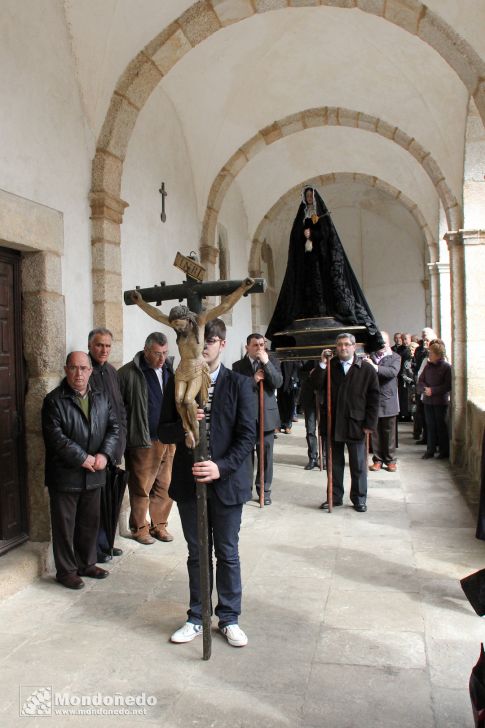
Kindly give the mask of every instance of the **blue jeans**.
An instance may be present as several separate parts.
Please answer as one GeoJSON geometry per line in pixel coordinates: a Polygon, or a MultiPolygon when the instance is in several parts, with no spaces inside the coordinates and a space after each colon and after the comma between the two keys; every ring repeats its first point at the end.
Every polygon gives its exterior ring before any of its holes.
{"type": "MultiPolygon", "coordinates": [[[[213,585],[212,553],[214,549],[216,560],[216,585],[218,600],[215,612],[219,619],[219,627],[237,623],[241,610],[242,588],[238,547],[242,510],[242,504],[226,506],[218,499],[215,493],[211,493],[208,503],[211,594],[213,585]]],[[[184,535],[188,548],[187,568],[189,577],[190,605],[188,612],[188,621],[195,624],[202,624],[202,610],[197,532],[197,504],[196,499],[177,503],[184,535]]]]}

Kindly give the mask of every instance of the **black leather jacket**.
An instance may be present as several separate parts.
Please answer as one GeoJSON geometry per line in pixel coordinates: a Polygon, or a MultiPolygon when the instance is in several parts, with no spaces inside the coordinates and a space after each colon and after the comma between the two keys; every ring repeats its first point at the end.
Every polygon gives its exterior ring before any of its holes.
{"type": "Polygon", "coordinates": [[[103,453],[113,464],[119,437],[119,427],[106,394],[93,388],[89,393],[90,407],[90,421],[87,420],[78,403],[76,393],[72,390],[64,379],[59,386],[45,397],[42,409],[42,428],[46,451],[45,464],[45,486],[58,491],[78,492],[85,489],[93,489],[103,486],[106,481],[106,470],[91,472],[81,466],[87,456],[103,453]]]}

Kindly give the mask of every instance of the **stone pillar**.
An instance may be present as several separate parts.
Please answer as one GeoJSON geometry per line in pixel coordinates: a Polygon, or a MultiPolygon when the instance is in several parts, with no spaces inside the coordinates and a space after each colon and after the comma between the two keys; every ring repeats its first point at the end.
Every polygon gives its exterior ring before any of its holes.
{"type": "Polygon", "coordinates": [[[431,328],[439,335],[441,330],[440,323],[439,289],[438,273],[435,263],[428,263],[427,266],[428,270],[429,290],[429,295],[431,315],[431,328]]]}
{"type": "Polygon", "coordinates": [[[121,256],[121,227],[124,210],[129,204],[117,197],[102,191],[90,193],[92,229],[92,266],[93,288],[93,326],[106,326],[112,331],[114,340],[111,361],[116,368],[122,364],[123,331],[123,308],[122,285],[121,256]]]}
{"type": "MultiPolygon", "coordinates": [[[[251,295],[251,311],[252,331],[262,333],[264,334],[266,328],[263,322],[263,309],[262,311],[263,296],[259,295],[251,295]]],[[[249,276],[252,278],[258,278],[263,277],[262,271],[259,269],[249,270],[249,276]]]]}
{"type": "MultiPolygon", "coordinates": [[[[219,251],[218,247],[206,244],[200,244],[200,252],[201,264],[206,268],[205,280],[210,281],[217,280],[220,278],[219,274],[218,265],[219,251]]],[[[204,306],[210,308],[218,304],[217,303],[216,297],[212,296],[206,299],[204,306]]]]}
{"type": "Polygon", "coordinates": [[[54,252],[24,253],[22,264],[23,326],[23,349],[27,367],[28,387],[25,402],[25,421],[28,497],[30,522],[29,527],[30,541],[50,541],[50,522],[47,490],[44,486],[44,447],[41,429],[41,407],[45,395],[60,383],[65,361],[65,311],[64,296],[60,293],[62,286],[61,257],[54,252]]]}
{"type": "Polygon", "coordinates": [[[467,400],[484,403],[485,399],[485,372],[482,364],[485,356],[485,301],[484,292],[485,270],[485,230],[463,230],[462,236],[464,251],[465,301],[467,332],[467,380],[466,384],[467,400]]]}
{"type": "Polygon", "coordinates": [[[219,249],[215,246],[207,244],[202,244],[200,247],[201,264],[206,268],[206,280],[218,280],[220,276],[218,274],[217,266],[219,255],[219,249]]]}
{"type": "Polygon", "coordinates": [[[453,362],[452,356],[453,352],[451,346],[452,339],[451,330],[451,302],[450,279],[450,264],[447,262],[436,262],[435,267],[437,276],[438,296],[439,318],[439,328],[440,336],[444,341],[449,352],[450,361],[453,362]]]}
{"type": "Polygon", "coordinates": [[[485,313],[485,301],[483,295],[483,281],[485,277],[485,230],[461,230],[447,233],[445,237],[449,247],[450,259],[452,357],[454,374],[453,379],[452,450],[451,459],[454,464],[463,465],[466,460],[466,404],[468,399],[479,399],[485,397],[485,373],[481,364],[485,351],[485,331],[483,324],[485,313]]]}

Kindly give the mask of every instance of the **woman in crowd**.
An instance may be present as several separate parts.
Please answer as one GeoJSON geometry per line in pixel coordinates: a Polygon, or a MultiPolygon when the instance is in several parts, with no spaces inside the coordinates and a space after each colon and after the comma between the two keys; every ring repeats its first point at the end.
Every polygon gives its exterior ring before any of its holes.
{"type": "Polygon", "coordinates": [[[427,459],[434,457],[437,447],[439,448],[439,459],[449,458],[449,440],[447,422],[446,423],[449,400],[449,395],[452,386],[451,365],[445,360],[445,347],[443,341],[435,338],[428,346],[428,359],[418,379],[418,392],[422,393],[423,397],[424,413],[427,431],[427,448],[422,458],[427,459]]]}

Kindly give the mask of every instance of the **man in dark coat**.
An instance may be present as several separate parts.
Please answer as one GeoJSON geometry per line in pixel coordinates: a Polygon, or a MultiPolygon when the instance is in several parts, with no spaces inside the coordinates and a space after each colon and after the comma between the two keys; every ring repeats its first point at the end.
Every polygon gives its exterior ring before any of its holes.
{"type": "MultiPolygon", "coordinates": [[[[88,349],[92,367],[91,385],[95,388],[105,392],[109,399],[113,413],[116,418],[120,428],[118,444],[115,452],[113,465],[108,464],[107,471],[107,486],[116,476],[118,467],[121,463],[126,445],[126,412],[119,385],[117,370],[108,362],[111,351],[113,337],[110,329],[99,327],[89,332],[88,339],[88,349]]],[[[108,542],[106,532],[107,524],[103,524],[103,514],[101,513],[100,529],[98,534],[97,553],[97,563],[103,563],[107,561],[113,556],[118,556],[122,554],[122,550],[115,547],[111,548],[108,542]]]]}
{"type": "Polygon", "coordinates": [[[157,432],[167,388],[172,386],[174,375],[171,362],[168,357],[168,339],[163,333],[153,332],[147,337],[143,351],[139,351],[132,360],[118,370],[120,389],[127,413],[127,446],[125,456],[129,477],[128,483],[131,509],[129,523],[133,539],[144,545],[151,545],[157,540],[168,543],[174,539],[167,528],[173,500],[168,496],[175,445],[162,443],[157,432]],[[151,521],[147,522],[147,510],[151,521]]]}
{"type": "Polygon", "coordinates": [[[250,380],[225,368],[219,359],[226,343],[226,329],[223,321],[216,318],[205,325],[204,358],[208,365],[211,377],[206,415],[210,460],[194,463],[193,452],[186,447],[182,422],[175,407],[175,397],[166,393],[159,431],[162,442],[177,442],[169,494],[177,503],[188,548],[187,564],[190,589],[190,603],[187,622],[171,636],[171,641],[175,643],[189,642],[202,633],[202,612],[197,531],[197,512],[195,479],[208,484],[209,542],[214,549],[216,560],[216,584],[218,599],[215,613],[218,617],[220,630],[232,646],[241,647],[247,644],[247,637],[238,624],[241,608],[242,592],[238,544],[243,505],[251,496],[252,471],[251,456],[256,434],[256,410],[250,380]]]}
{"type": "MultiPolygon", "coordinates": [[[[312,470],[319,466],[318,440],[316,432],[317,428],[317,396],[320,406],[323,401],[323,393],[315,390],[315,385],[311,374],[314,369],[319,366],[319,362],[309,360],[302,365],[300,372],[300,377],[302,381],[300,395],[300,405],[303,409],[304,414],[308,457],[308,462],[304,467],[305,470],[312,470]]],[[[325,441],[322,441],[322,468],[326,468],[325,441]]]]}
{"type": "MultiPolygon", "coordinates": [[[[271,505],[271,491],[273,475],[273,457],[274,433],[280,426],[280,420],[275,391],[283,384],[283,377],[278,360],[268,354],[265,347],[265,340],[263,334],[253,333],[247,337],[246,352],[245,358],[233,363],[232,367],[234,371],[251,378],[254,403],[259,407],[259,382],[263,380],[264,403],[264,505],[271,505]]],[[[257,453],[258,465],[255,482],[258,495],[260,490],[259,439],[255,445],[257,453]]],[[[258,432],[259,433],[260,414],[258,414],[258,432]]]]}
{"type": "Polygon", "coordinates": [[[65,369],[66,376],[59,386],[45,397],[42,409],[42,428],[46,451],[45,464],[45,483],[49,490],[51,514],[53,550],[57,573],[56,580],[67,588],[79,589],[84,586],[81,575],[99,579],[108,576],[108,572],[96,566],[96,541],[99,524],[100,490],[105,484],[107,463],[114,461],[119,435],[119,426],[111,408],[109,400],[105,393],[88,387],[92,370],[89,358],[84,352],[72,352],[67,357],[65,369]]]}
{"type": "MultiPolygon", "coordinates": [[[[332,423],[332,445],[333,506],[343,505],[344,488],[343,484],[345,461],[345,445],[347,445],[351,478],[350,499],[356,512],[364,512],[368,509],[366,503],[367,491],[367,470],[365,440],[365,435],[371,433],[377,426],[379,398],[379,388],[377,374],[369,363],[355,355],[356,344],[355,337],[348,333],[341,333],[336,340],[336,354],[330,362],[332,423]]],[[[317,387],[326,393],[326,381],[328,369],[317,368],[314,375],[317,387]]],[[[326,434],[326,400],[321,415],[321,432],[326,434]]],[[[328,510],[328,502],[324,502],[320,507],[328,510]]]]}
{"type": "Polygon", "coordinates": [[[389,344],[389,336],[387,332],[381,331],[384,342],[384,347],[373,355],[369,361],[377,373],[379,384],[379,407],[377,428],[372,434],[373,456],[373,464],[368,468],[372,471],[379,471],[384,464],[390,472],[396,471],[396,420],[400,410],[398,392],[398,376],[401,369],[402,360],[399,354],[392,351],[389,344]]]}

